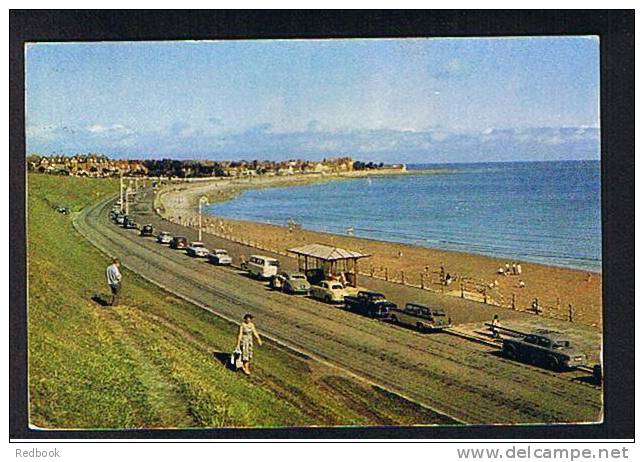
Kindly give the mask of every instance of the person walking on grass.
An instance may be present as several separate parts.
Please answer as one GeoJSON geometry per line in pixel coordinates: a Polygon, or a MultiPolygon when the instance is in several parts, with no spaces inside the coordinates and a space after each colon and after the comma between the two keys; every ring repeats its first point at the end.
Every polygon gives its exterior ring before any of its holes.
{"type": "Polygon", "coordinates": [[[244,315],[242,324],[240,325],[236,349],[241,351],[242,369],[246,375],[250,375],[250,364],[253,354],[253,337],[257,338],[258,345],[262,346],[262,341],[253,322],[253,316],[249,313],[244,315]]]}
{"type": "Polygon", "coordinates": [[[108,286],[110,287],[111,293],[111,299],[109,305],[114,306],[118,305],[118,297],[120,290],[120,284],[122,277],[119,269],[120,265],[120,262],[118,258],[113,258],[111,265],[107,267],[106,272],[108,286]]]}

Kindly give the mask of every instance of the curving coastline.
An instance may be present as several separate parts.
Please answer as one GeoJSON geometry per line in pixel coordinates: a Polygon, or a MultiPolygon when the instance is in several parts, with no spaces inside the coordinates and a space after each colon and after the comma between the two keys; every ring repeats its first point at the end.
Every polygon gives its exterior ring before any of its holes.
{"type": "MultiPolygon", "coordinates": [[[[523,270],[521,277],[498,275],[495,271],[508,260],[463,252],[442,250],[300,229],[289,229],[285,226],[203,216],[203,228],[205,232],[242,242],[250,243],[259,249],[268,249],[286,255],[286,249],[307,243],[318,242],[357,250],[374,255],[360,267],[363,274],[458,296],[464,295],[460,283],[446,288],[440,284],[440,267],[464,283],[465,297],[526,311],[536,297],[549,316],[566,319],[572,306],[574,320],[589,325],[599,327],[602,322],[602,277],[600,273],[520,261],[523,270]],[[523,280],[525,287],[519,287],[519,279],[523,280]]],[[[175,184],[164,187],[155,198],[156,211],[167,220],[189,226],[197,226],[197,204],[200,197],[205,195],[213,203],[229,200],[247,189],[304,185],[318,182],[357,178],[377,174],[403,174],[389,171],[385,172],[357,172],[339,175],[297,175],[278,177],[214,180],[175,184]]]]}

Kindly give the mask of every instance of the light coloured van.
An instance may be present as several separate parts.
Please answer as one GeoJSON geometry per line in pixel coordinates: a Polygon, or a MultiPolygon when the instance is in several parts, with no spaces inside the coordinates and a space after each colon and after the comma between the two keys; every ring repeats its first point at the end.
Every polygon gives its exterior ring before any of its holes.
{"type": "Polygon", "coordinates": [[[276,259],[260,255],[251,255],[245,266],[246,271],[253,277],[261,279],[269,279],[276,275],[279,267],[279,261],[276,259]]]}

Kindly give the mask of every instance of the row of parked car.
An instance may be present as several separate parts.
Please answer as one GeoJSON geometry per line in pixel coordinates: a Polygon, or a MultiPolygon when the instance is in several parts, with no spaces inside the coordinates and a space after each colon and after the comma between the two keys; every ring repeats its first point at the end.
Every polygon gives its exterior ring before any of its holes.
{"type": "Polygon", "coordinates": [[[320,280],[314,276],[314,271],[308,275],[298,271],[279,270],[279,262],[275,259],[259,255],[254,255],[242,266],[251,276],[262,279],[269,279],[269,286],[275,290],[279,290],[292,295],[304,295],[331,304],[342,305],[348,310],[369,317],[417,329],[422,332],[437,331],[451,326],[451,319],[444,309],[415,303],[408,303],[401,309],[394,303],[387,300],[383,294],[376,292],[363,290],[353,294],[347,290],[341,282],[333,280],[320,280]],[[309,280],[316,280],[316,284],[311,284],[309,280]]]}
{"type": "MultiPolygon", "coordinates": [[[[294,271],[280,271],[278,261],[268,257],[254,255],[244,267],[251,274],[256,277],[270,280],[269,285],[273,288],[294,295],[308,295],[314,298],[328,303],[341,304],[349,311],[373,318],[414,329],[423,332],[436,332],[452,326],[452,321],[445,309],[417,303],[407,303],[402,309],[387,299],[384,294],[378,292],[363,290],[350,295],[343,285],[338,281],[323,280],[311,285],[306,274],[294,271]]],[[[553,370],[562,370],[585,366],[587,359],[586,355],[575,347],[569,339],[560,333],[544,330],[540,330],[534,333],[503,339],[502,353],[508,358],[545,366],[553,370]]],[[[595,379],[601,381],[601,369],[592,371],[595,379]]]]}
{"type": "MultiPolygon", "coordinates": [[[[203,243],[197,241],[190,243],[186,237],[182,236],[172,236],[169,232],[161,231],[156,236],[157,243],[167,244],[174,249],[181,249],[185,250],[186,254],[193,257],[206,258],[212,263],[218,265],[232,265],[232,259],[225,249],[217,249],[211,250],[207,249],[203,243]]],[[[111,219],[116,223],[127,229],[139,229],[140,236],[147,237],[154,236],[154,229],[151,224],[147,224],[140,226],[130,217],[122,213],[115,209],[110,214],[111,219]]]]}
{"type": "MultiPolygon", "coordinates": [[[[365,290],[351,292],[339,281],[323,279],[323,274],[307,274],[297,271],[281,270],[277,259],[261,255],[253,255],[240,266],[252,277],[261,280],[268,280],[271,288],[292,295],[308,296],[326,303],[343,306],[347,310],[364,316],[407,327],[423,332],[435,332],[451,327],[452,321],[447,312],[442,308],[416,303],[407,303],[402,309],[387,299],[383,293],[365,290]]],[[[554,370],[569,369],[585,365],[587,356],[573,347],[571,341],[556,332],[540,331],[521,337],[504,339],[502,350],[506,357],[530,363],[543,365],[554,370]]],[[[225,249],[210,250],[201,242],[196,241],[191,243],[185,236],[174,236],[164,230],[155,235],[158,243],[167,245],[174,249],[185,250],[187,255],[197,258],[204,258],[216,265],[231,265],[233,260],[225,249]]],[[[138,228],[141,236],[154,236],[154,228],[149,224],[139,227],[133,219],[115,209],[111,213],[112,220],[125,228],[138,228]]]]}

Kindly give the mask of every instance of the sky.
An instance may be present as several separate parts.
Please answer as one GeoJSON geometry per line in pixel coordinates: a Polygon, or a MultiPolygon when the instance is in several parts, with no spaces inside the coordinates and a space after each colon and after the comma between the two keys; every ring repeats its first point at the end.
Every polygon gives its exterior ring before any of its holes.
{"type": "Polygon", "coordinates": [[[256,159],[321,158],[347,155],[362,160],[417,163],[584,159],[599,159],[599,40],[595,37],[528,38],[287,40],[69,43],[35,43],[26,46],[26,137],[28,154],[80,153],[97,152],[116,158],[256,159]]]}

